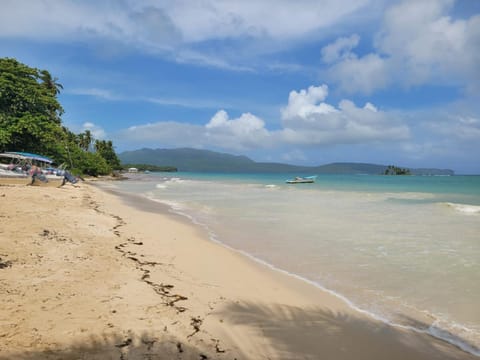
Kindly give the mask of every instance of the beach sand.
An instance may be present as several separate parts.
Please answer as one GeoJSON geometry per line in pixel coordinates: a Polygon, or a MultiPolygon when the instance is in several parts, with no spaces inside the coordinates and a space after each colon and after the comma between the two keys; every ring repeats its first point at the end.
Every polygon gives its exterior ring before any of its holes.
{"type": "Polygon", "coordinates": [[[171,214],[161,205],[132,196],[119,197],[85,182],[76,187],[29,186],[0,178],[0,359],[285,359],[479,359],[447,343],[425,334],[390,326],[353,309],[337,297],[302,281],[264,266],[241,254],[209,240],[204,229],[192,225],[179,216],[171,214]]]}

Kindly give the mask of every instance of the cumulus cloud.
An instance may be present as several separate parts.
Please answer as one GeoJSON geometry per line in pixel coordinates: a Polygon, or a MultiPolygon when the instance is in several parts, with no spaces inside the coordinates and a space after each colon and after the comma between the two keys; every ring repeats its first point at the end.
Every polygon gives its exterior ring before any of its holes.
{"type": "Polygon", "coordinates": [[[270,145],[270,133],[265,127],[264,121],[257,117],[249,113],[244,113],[239,118],[230,119],[228,114],[225,110],[220,110],[204,125],[195,125],[169,121],[155,123],[136,126],[131,127],[117,134],[119,140],[124,143],[161,144],[164,146],[186,147],[211,147],[235,150],[243,150],[266,147],[270,145]],[[177,136],[181,133],[181,137],[177,136]]]}
{"type": "Polygon", "coordinates": [[[238,118],[234,119],[230,119],[226,111],[222,110],[217,112],[205,126],[206,131],[205,136],[211,141],[218,146],[225,147],[232,147],[239,149],[261,146],[265,146],[269,141],[270,135],[263,120],[249,113],[244,113],[238,118]]]}
{"type": "Polygon", "coordinates": [[[452,76],[459,76],[464,80],[471,75],[479,79],[478,62],[480,55],[480,15],[474,15],[467,19],[453,19],[449,14],[454,1],[448,0],[440,0],[416,1],[408,0],[390,9],[385,15],[383,29],[377,39],[377,46],[380,51],[388,55],[398,68],[399,63],[403,63],[405,68],[402,74],[410,84],[422,83],[439,77],[444,81],[449,81],[452,76]]]}
{"type": "Polygon", "coordinates": [[[409,128],[392,115],[378,110],[374,105],[368,102],[364,107],[357,107],[351,100],[342,100],[337,108],[323,101],[328,96],[328,88],[325,84],[317,87],[313,86],[299,92],[294,91],[290,93],[288,105],[282,111],[282,123],[284,127],[281,133],[283,140],[289,143],[308,145],[354,143],[377,141],[393,141],[404,140],[409,137],[409,128]]]}
{"type": "MultiPolygon", "coordinates": [[[[327,84],[290,92],[287,105],[281,110],[281,128],[277,130],[269,130],[262,119],[250,113],[244,113],[236,118],[231,118],[225,110],[220,110],[204,125],[196,125],[173,122],[162,122],[131,127],[118,135],[121,141],[135,141],[144,144],[159,144],[177,146],[212,147],[239,151],[263,148],[269,148],[295,145],[304,146],[320,146],[334,144],[343,144],[381,142],[394,142],[408,139],[410,135],[408,127],[395,116],[377,109],[373,104],[368,102],[362,107],[357,107],[351,100],[342,100],[337,107],[325,102],[328,95],[327,84]],[[179,139],[178,134],[183,134],[179,139]]],[[[298,149],[289,155],[293,160],[293,156],[300,158],[302,153],[298,149]]]]}
{"type": "Polygon", "coordinates": [[[354,49],[358,42],[355,34],[348,38],[341,38],[323,48],[323,60],[331,65],[328,74],[331,81],[337,82],[342,90],[368,94],[394,83],[406,86],[414,86],[428,83],[466,86],[470,89],[478,88],[477,82],[480,78],[478,67],[480,59],[480,15],[473,15],[465,19],[455,19],[449,15],[453,4],[452,0],[405,0],[390,7],[385,13],[381,30],[376,34],[373,46],[375,51],[362,56],[355,54],[354,49]]]}
{"type": "Polygon", "coordinates": [[[326,114],[338,111],[330,105],[323,102],[328,95],[328,85],[322,85],[317,87],[311,86],[307,89],[303,89],[298,92],[294,90],[290,92],[287,106],[282,109],[282,118],[287,121],[293,119],[300,118],[306,121],[314,117],[315,114],[326,114]]]}
{"type": "MultiPolygon", "coordinates": [[[[328,103],[328,85],[320,85],[291,91],[286,104],[280,111],[280,122],[277,129],[269,129],[266,122],[254,114],[245,113],[233,118],[224,110],[219,110],[202,124],[195,125],[187,123],[164,121],[131,127],[115,134],[115,143],[135,149],[141,146],[156,147],[183,147],[210,148],[247,154],[262,149],[276,149],[274,161],[301,162],[308,161],[308,154],[312,149],[322,147],[322,153],[329,153],[331,158],[338,158],[344,156],[345,160],[390,162],[401,161],[407,166],[455,167],[458,160],[464,158],[465,153],[477,153],[480,149],[480,119],[475,115],[459,112],[455,115],[451,115],[455,110],[404,112],[385,111],[371,102],[359,105],[348,99],[343,99],[336,105],[328,103]],[[372,154],[372,149],[378,149],[377,154],[372,154]],[[355,154],[350,153],[355,148],[355,154]],[[349,147],[352,143],[355,147],[349,147]]],[[[464,166],[465,172],[470,168],[464,166]]]]}

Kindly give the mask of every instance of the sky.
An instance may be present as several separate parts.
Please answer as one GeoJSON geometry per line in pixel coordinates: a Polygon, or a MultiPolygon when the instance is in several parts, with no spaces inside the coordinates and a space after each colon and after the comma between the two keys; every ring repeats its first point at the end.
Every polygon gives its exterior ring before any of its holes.
{"type": "Polygon", "coordinates": [[[480,174],[480,0],[104,0],[2,0],[0,16],[0,57],[15,58],[29,66],[48,70],[65,87],[58,97],[64,108],[63,124],[76,133],[90,130],[96,139],[112,140],[117,152],[145,148],[167,148],[192,147],[248,156],[254,160],[306,165],[320,165],[332,162],[363,162],[415,168],[435,167],[452,169],[461,174],[480,174]]]}

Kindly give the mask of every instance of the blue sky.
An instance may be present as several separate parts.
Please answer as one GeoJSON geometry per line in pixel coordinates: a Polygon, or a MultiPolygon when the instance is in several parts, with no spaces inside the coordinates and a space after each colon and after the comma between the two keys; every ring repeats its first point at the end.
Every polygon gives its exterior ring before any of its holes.
{"type": "Polygon", "coordinates": [[[57,0],[3,0],[0,16],[0,57],[14,57],[30,66],[48,70],[65,86],[59,100],[65,108],[64,124],[76,133],[90,129],[96,138],[112,140],[118,152],[146,147],[157,148],[192,147],[246,155],[255,160],[315,165],[340,161],[368,162],[413,167],[438,167],[454,169],[458,173],[480,173],[480,0],[299,0],[295,1],[279,0],[97,0],[93,1],[57,0]]]}

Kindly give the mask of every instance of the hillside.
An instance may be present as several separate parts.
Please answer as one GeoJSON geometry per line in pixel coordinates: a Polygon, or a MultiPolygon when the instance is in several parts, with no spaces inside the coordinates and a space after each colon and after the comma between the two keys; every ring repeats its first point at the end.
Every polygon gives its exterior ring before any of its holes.
{"type": "Polygon", "coordinates": [[[138,163],[155,165],[160,166],[174,166],[180,171],[211,172],[228,172],[238,167],[243,169],[255,164],[254,161],[244,156],[238,156],[210,151],[186,148],[172,149],[152,149],[144,148],[139,150],[129,151],[121,153],[119,157],[122,163],[138,163]]]}
{"type": "MultiPolygon", "coordinates": [[[[137,150],[124,152],[119,154],[119,158],[123,164],[127,163],[132,164],[138,163],[160,166],[172,166],[178,168],[179,171],[194,172],[219,172],[242,173],[282,173],[315,174],[383,174],[387,166],[383,165],[362,163],[334,163],[318,166],[300,166],[278,163],[268,163],[256,162],[245,156],[234,155],[206,150],[188,148],[170,149],[154,149],[145,148],[137,150]]],[[[410,169],[411,173],[415,175],[453,175],[454,171],[446,169],[410,169]]]]}

